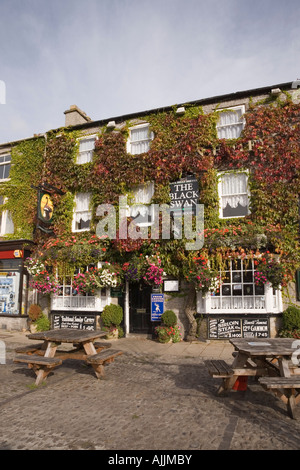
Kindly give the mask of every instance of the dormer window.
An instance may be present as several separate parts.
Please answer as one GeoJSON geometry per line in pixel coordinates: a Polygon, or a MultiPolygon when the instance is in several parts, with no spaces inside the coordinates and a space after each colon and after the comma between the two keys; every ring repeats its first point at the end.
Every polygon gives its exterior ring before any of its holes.
{"type": "Polygon", "coordinates": [[[144,124],[140,124],[129,129],[129,138],[127,144],[127,152],[133,155],[135,155],[147,152],[150,148],[150,143],[153,138],[153,133],[150,131],[148,122],[144,124]]]}

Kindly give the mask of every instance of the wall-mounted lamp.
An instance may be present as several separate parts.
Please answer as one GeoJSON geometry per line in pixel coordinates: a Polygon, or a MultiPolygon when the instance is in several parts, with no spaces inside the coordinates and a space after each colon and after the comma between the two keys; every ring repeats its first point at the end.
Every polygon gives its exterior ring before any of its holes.
{"type": "Polygon", "coordinates": [[[182,107],[178,107],[176,111],[177,112],[175,113],[180,115],[185,113],[185,107],[181,106],[182,107]]]}

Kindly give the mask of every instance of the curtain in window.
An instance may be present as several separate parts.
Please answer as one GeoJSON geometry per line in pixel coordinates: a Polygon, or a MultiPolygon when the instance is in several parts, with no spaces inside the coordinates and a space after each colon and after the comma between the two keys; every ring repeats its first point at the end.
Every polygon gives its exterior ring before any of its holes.
{"type": "Polygon", "coordinates": [[[136,204],[150,204],[152,198],[154,193],[154,183],[152,182],[148,183],[139,185],[133,189],[134,199],[136,204]]]}
{"type": "Polygon", "coordinates": [[[241,122],[242,114],[242,109],[234,110],[220,113],[219,121],[217,127],[218,138],[223,139],[234,139],[239,137],[243,128],[243,122],[241,122]]]}
{"type": "Polygon", "coordinates": [[[84,139],[80,141],[79,146],[79,154],[77,159],[77,163],[79,164],[83,164],[91,161],[95,144],[95,138],[91,138],[87,139],[84,139]]]}
{"type": "Polygon", "coordinates": [[[134,155],[146,152],[149,150],[150,137],[149,134],[149,126],[142,126],[144,127],[139,127],[130,130],[130,137],[131,149],[130,153],[134,155]]]}
{"type": "Polygon", "coordinates": [[[74,218],[75,216],[75,222],[80,223],[80,221],[86,222],[90,220],[91,218],[91,211],[89,210],[90,198],[91,197],[90,193],[77,193],[75,197],[75,205],[76,203],[74,218]]]}
{"type": "Polygon", "coordinates": [[[139,214],[146,219],[151,218],[150,213],[150,207],[145,206],[150,203],[154,193],[154,183],[150,182],[145,184],[139,185],[133,189],[134,199],[134,206],[130,210],[130,216],[134,218],[138,216],[139,214]]]}
{"type": "Polygon", "coordinates": [[[239,173],[235,174],[226,174],[222,175],[221,180],[222,209],[225,209],[228,204],[232,208],[237,208],[238,204],[243,207],[248,207],[249,203],[247,191],[247,175],[244,173],[239,173]]]}

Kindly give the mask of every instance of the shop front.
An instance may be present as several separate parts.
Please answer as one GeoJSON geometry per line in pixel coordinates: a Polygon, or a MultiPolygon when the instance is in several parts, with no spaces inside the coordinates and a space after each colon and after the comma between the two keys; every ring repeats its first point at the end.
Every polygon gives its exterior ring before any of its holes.
{"type": "Polygon", "coordinates": [[[16,240],[12,241],[1,241],[0,244],[0,329],[19,330],[27,328],[28,287],[28,274],[24,267],[24,261],[30,254],[30,249],[33,243],[28,240],[16,240]]]}

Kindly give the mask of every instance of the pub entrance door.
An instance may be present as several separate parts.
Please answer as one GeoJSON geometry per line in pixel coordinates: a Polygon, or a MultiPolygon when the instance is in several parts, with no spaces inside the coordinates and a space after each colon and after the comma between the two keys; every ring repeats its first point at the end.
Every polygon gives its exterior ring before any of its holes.
{"type": "Polygon", "coordinates": [[[129,308],[130,333],[152,334],[152,329],[153,325],[151,321],[151,298],[152,288],[144,283],[142,281],[138,283],[130,283],[129,288],[129,302],[130,310],[129,308]]]}

